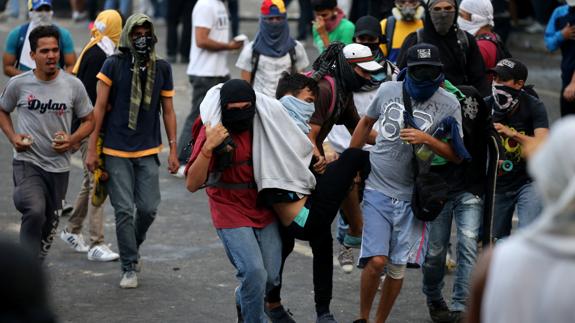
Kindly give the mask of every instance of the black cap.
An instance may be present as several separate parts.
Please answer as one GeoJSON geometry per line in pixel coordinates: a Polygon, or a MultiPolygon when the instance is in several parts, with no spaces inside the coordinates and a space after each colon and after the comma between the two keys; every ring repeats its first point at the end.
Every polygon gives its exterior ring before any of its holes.
{"type": "Polygon", "coordinates": [[[375,17],[367,15],[361,17],[356,21],[354,37],[366,35],[372,36],[376,37],[381,40],[383,38],[381,28],[380,22],[375,17]]]}
{"type": "Polygon", "coordinates": [[[526,81],[528,76],[528,70],[526,66],[518,60],[512,58],[508,58],[502,60],[497,63],[495,67],[489,70],[489,72],[495,74],[504,80],[512,80],[519,81],[521,80],[526,81]]]}
{"type": "Polygon", "coordinates": [[[407,55],[407,67],[422,65],[426,65],[437,66],[441,67],[444,65],[441,62],[439,51],[437,47],[431,44],[425,43],[419,43],[409,48],[407,55]]]}

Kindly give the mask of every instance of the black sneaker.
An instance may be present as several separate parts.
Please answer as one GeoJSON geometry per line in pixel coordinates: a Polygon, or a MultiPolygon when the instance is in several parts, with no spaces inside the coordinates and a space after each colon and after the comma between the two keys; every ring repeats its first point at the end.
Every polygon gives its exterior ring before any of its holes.
{"type": "Polygon", "coordinates": [[[272,309],[268,309],[266,305],[264,310],[266,314],[270,319],[273,323],[296,323],[294,319],[291,317],[293,316],[289,309],[286,310],[281,304],[280,306],[272,309]]]}
{"type": "Polygon", "coordinates": [[[367,320],[365,319],[358,319],[352,322],[353,323],[367,323],[367,320]]]}
{"type": "Polygon", "coordinates": [[[236,304],[237,318],[237,323],[242,323],[244,322],[243,317],[241,312],[241,308],[240,305],[236,304]]]}
{"type": "Polygon", "coordinates": [[[438,323],[449,323],[453,322],[451,312],[443,299],[437,301],[428,302],[428,307],[430,316],[433,322],[438,323]]]}

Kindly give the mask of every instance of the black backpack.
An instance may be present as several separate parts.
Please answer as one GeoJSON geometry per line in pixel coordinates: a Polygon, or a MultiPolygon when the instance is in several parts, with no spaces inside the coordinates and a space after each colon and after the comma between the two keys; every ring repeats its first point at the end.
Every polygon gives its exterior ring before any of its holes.
{"type": "Polygon", "coordinates": [[[498,62],[503,59],[512,57],[511,53],[509,51],[506,46],[497,34],[490,34],[487,33],[476,36],[476,41],[482,40],[486,40],[491,42],[496,45],[497,50],[496,51],[496,62],[498,62]]]}
{"type": "MultiPolygon", "coordinates": [[[[253,85],[255,78],[255,76],[259,62],[260,57],[261,53],[260,53],[254,49],[253,48],[252,53],[251,61],[252,69],[250,81],[250,85],[254,86],[253,85]]],[[[294,74],[297,72],[296,65],[297,60],[295,51],[295,47],[294,47],[289,50],[289,54],[291,65],[290,70],[290,74],[294,74]]]]}

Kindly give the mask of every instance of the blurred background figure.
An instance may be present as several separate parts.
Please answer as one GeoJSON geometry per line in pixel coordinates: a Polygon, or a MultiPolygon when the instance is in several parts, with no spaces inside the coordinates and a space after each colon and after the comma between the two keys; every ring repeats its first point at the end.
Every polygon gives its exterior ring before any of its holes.
{"type": "Polygon", "coordinates": [[[167,29],[167,60],[171,63],[176,63],[178,54],[179,54],[182,63],[188,63],[191,43],[192,10],[197,0],[163,0],[167,2],[167,13],[166,17],[167,29]]]}
{"type": "MultiPolygon", "coordinates": [[[[298,0],[300,10],[299,19],[298,17],[297,38],[295,39],[302,41],[306,39],[308,35],[311,31],[311,26],[313,19],[313,12],[310,0],[298,0]]],[[[292,1],[287,0],[284,2],[287,8],[292,1]]]]}
{"type": "Polygon", "coordinates": [[[26,250],[20,246],[6,241],[0,241],[0,287],[0,322],[21,323],[55,323],[56,320],[48,304],[47,285],[45,281],[45,277],[37,257],[33,256],[26,250]]]}

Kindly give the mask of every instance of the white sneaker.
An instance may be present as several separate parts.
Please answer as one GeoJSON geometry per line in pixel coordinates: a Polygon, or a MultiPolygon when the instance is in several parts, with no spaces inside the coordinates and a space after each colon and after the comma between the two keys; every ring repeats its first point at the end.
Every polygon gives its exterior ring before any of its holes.
{"type": "Polygon", "coordinates": [[[104,262],[113,261],[119,259],[119,254],[116,253],[111,250],[107,245],[103,244],[99,245],[97,245],[89,249],[88,254],[87,253],[88,260],[93,261],[99,261],[104,262]]]}
{"type": "Polygon", "coordinates": [[[126,289],[137,288],[138,286],[138,282],[137,275],[135,271],[128,271],[123,273],[120,285],[121,288],[126,289]]]}
{"type": "Polygon", "coordinates": [[[179,167],[177,172],[173,174],[172,175],[178,178],[185,178],[185,168],[186,166],[184,165],[179,167]]]}
{"type": "Polygon", "coordinates": [[[77,252],[83,253],[88,252],[90,248],[89,247],[85,242],[81,233],[79,234],[75,234],[68,232],[66,228],[61,231],[60,237],[66,244],[77,252]]]}
{"type": "Polygon", "coordinates": [[[350,274],[353,270],[354,260],[353,251],[352,249],[341,245],[339,250],[338,257],[338,261],[341,267],[344,272],[350,274]]]}

